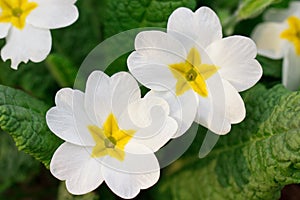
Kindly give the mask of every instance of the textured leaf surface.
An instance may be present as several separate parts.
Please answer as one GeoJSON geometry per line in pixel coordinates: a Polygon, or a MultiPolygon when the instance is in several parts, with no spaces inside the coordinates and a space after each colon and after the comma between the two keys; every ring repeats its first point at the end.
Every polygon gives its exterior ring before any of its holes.
{"type": "Polygon", "coordinates": [[[61,140],[56,137],[53,133],[51,133],[46,124],[45,114],[49,107],[42,102],[36,99],[21,91],[10,88],[6,86],[0,86],[0,128],[10,134],[16,142],[16,146],[21,150],[25,151],[44,164],[48,167],[52,156],[57,147],[61,144],[61,140]]]}
{"type": "Polygon", "coordinates": [[[194,9],[196,4],[196,0],[123,0],[121,1],[107,1],[107,8],[103,16],[105,17],[104,24],[104,37],[106,38],[120,32],[134,28],[143,27],[166,27],[167,21],[170,14],[177,8],[182,6],[194,9]]]}
{"type": "Polygon", "coordinates": [[[258,85],[243,95],[247,108],[247,119],[242,123],[233,127],[232,131],[228,135],[221,138],[213,151],[205,158],[200,160],[196,156],[200,146],[200,141],[193,142],[198,145],[195,152],[191,151],[175,164],[181,163],[179,169],[172,171],[170,176],[165,176],[153,190],[155,196],[159,195],[165,199],[184,200],[201,199],[212,199],[216,200],[231,199],[257,199],[272,200],[280,198],[280,190],[286,185],[293,183],[300,183],[300,125],[299,121],[300,117],[300,93],[288,91],[280,85],[268,90],[264,86],[258,85]]]}

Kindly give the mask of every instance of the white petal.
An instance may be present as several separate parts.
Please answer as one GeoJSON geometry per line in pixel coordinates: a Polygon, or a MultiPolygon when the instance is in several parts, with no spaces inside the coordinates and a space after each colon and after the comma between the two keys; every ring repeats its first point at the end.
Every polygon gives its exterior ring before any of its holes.
{"type": "Polygon", "coordinates": [[[28,23],[33,25],[37,27],[48,29],[53,29],[65,27],[70,25],[74,23],[77,19],[79,15],[77,8],[74,4],[75,0],[60,0],[62,1],[56,0],[47,1],[43,0],[35,0],[35,1],[38,5],[38,7],[33,10],[29,15],[26,20],[28,23]]]}
{"type": "Polygon", "coordinates": [[[158,161],[152,151],[142,145],[136,144],[129,142],[125,148],[126,154],[124,161],[121,162],[113,158],[109,157],[105,157],[104,164],[102,170],[103,176],[109,188],[116,194],[121,197],[126,199],[135,197],[139,193],[140,189],[145,189],[150,187],[156,183],[159,178],[160,170],[158,161]]]}
{"type": "Polygon", "coordinates": [[[199,100],[198,109],[195,121],[215,133],[221,135],[227,134],[231,130],[231,125],[229,120],[226,115],[225,92],[226,92],[221,79],[219,75],[215,74],[206,81],[209,93],[208,97],[204,98],[198,95],[199,100]]]}
{"type": "Polygon", "coordinates": [[[230,122],[232,124],[241,123],[239,122],[243,121],[246,115],[246,111],[245,106],[243,100],[237,91],[230,83],[225,80],[223,80],[223,84],[225,93],[225,99],[226,113],[226,117],[230,122]]]}
{"type": "Polygon", "coordinates": [[[87,113],[96,125],[102,126],[102,124],[106,121],[107,117],[112,111],[112,105],[111,98],[112,100],[111,89],[111,85],[110,87],[111,82],[110,78],[106,74],[101,71],[94,71],[89,75],[86,86],[85,98],[84,103],[87,113]]]}
{"type": "Polygon", "coordinates": [[[168,33],[172,34],[184,44],[188,40],[192,41],[205,48],[207,46],[213,42],[222,38],[222,29],[219,18],[214,12],[214,11],[207,7],[201,7],[194,13],[190,10],[186,8],[179,8],[173,12],[169,18],[168,25],[168,33]]]}
{"type": "Polygon", "coordinates": [[[283,57],[283,52],[284,40],[280,38],[280,36],[281,32],[285,29],[285,25],[283,24],[271,22],[265,22],[267,23],[262,23],[257,26],[256,27],[253,32],[251,36],[251,37],[255,42],[257,46],[259,54],[273,59],[279,59],[283,57]]]}
{"type": "Polygon", "coordinates": [[[151,91],[146,94],[146,96],[155,96],[160,97],[166,100],[168,103],[170,107],[170,116],[175,119],[178,125],[178,128],[176,134],[174,134],[173,138],[179,137],[180,136],[184,134],[191,126],[195,118],[197,109],[198,101],[197,103],[197,98],[192,90],[185,92],[183,95],[177,96],[174,92],[170,91],[163,92],[151,91]]]}
{"type": "Polygon", "coordinates": [[[138,64],[135,63],[140,61],[137,60],[143,60],[144,58],[137,52],[133,52],[129,57],[127,61],[129,70],[138,81],[148,88],[159,91],[165,91],[175,87],[176,83],[176,80],[167,65],[163,64],[154,64],[150,62],[146,63],[146,59],[144,65],[138,64]]]}
{"type": "Polygon", "coordinates": [[[133,103],[129,105],[129,110],[128,108],[130,118],[133,124],[137,125],[137,131],[132,139],[132,141],[146,146],[154,152],[158,150],[164,145],[173,137],[177,130],[178,126],[175,120],[168,116],[169,114],[169,106],[167,102],[163,99],[158,97],[151,97],[147,96],[141,100],[133,103]]]}
{"type": "Polygon", "coordinates": [[[285,86],[289,89],[293,91],[296,91],[300,89],[300,55],[298,55],[296,54],[294,46],[290,45],[289,46],[284,57],[283,64],[283,85],[285,86]]]}
{"type": "Polygon", "coordinates": [[[159,170],[153,173],[141,174],[136,175],[134,174],[120,173],[122,172],[115,171],[112,169],[103,167],[103,173],[105,178],[105,182],[106,182],[108,186],[115,194],[124,199],[129,199],[133,198],[137,196],[141,189],[146,189],[152,186],[158,181],[160,173],[159,170]]]}
{"type": "Polygon", "coordinates": [[[138,34],[135,40],[135,47],[137,51],[134,52],[128,57],[127,62],[129,70],[137,80],[147,87],[156,90],[162,91],[175,87],[176,81],[173,75],[168,66],[168,65],[186,61],[185,60],[187,55],[184,48],[176,39],[169,35],[163,32],[157,31],[145,31],[138,34]]]}
{"type": "Polygon", "coordinates": [[[56,96],[56,102],[57,106],[52,108],[47,112],[46,117],[47,124],[52,132],[59,137],[64,140],[71,143],[79,145],[89,145],[91,146],[95,144],[94,140],[88,130],[87,125],[94,125],[89,119],[86,114],[83,105],[83,93],[70,89],[66,88],[59,91],[56,96]]]}
{"type": "Polygon", "coordinates": [[[112,110],[114,114],[117,118],[118,119],[120,115],[121,115],[131,102],[135,101],[141,98],[141,96],[140,89],[136,80],[129,73],[125,72],[121,72],[114,74],[111,78],[111,86],[112,100],[111,98],[112,104],[112,110]]]}
{"type": "Polygon", "coordinates": [[[73,194],[78,195],[85,194],[94,190],[103,182],[103,179],[101,171],[101,163],[95,159],[90,156],[91,148],[77,146],[69,143],[65,142],[57,149],[52,158],[50,165],[50,170],[53,175],[57,178],[61,180],[66,180],[66,186],[68,191],[73,194]]]}
{"type": "Polygon", "coordinates": [[[134,60],[133,59],[134,63],[128,61],[129,64],[133,64],[128,67],[135,67],[134,64],[137,65],[145,64],[150,62],[152,64],[164,64],[168,65],[184,61],[186,58],[187,53],[186,52],[183,45],[175,38],[171,35],[161,31],[143,31],[136,36],[135,41],[135,48],[141,57],[142,56],[143,60],[134,60]]]}
{"type": "Polygon", "coordinates": [[[230,82],[238,91],[242,91],[247,89],[251,87],[261,78],[262,74],[262,69],[259,63],[255,59],[257,51],[254,42],[250,39],[245,37],[239,36],[231,36],[218,41],[213,43],[207,48],[207,52],[209,56],[212,60],[214,64],[221,68],[220,69],[219,72],[222,78],[230,82]]]}
{"type": "Polygon", "coordinates": [[[26,25],[25,29],[20,30],[16,28],[12,27],[9,34],[6,38],[6,44],[1,51],[1,56],[4,61],[11,58],[11,66],[13,69],[17,69],[19,64],[23,62],[27,63],[29,59],[34,62],[40,62],[44,60],[50,52],[52,43],[50,31],[49,30],[36,28],[30,25],[26,25]]]}
{"type": "MultiPolygon", "coordinates": [[[[178,41],[168,34],[162,32],[154,31],[150,32],[148,31],[146,32],[142,32],[141,37],[142,37],[141,42],[136,42],[138,50],[132,53],[129,57],[127,61],[128,66],[129,70],[137,80],[147,87],[153,90],[158,91],[166,91],[175,90],[177,80],[172,73],[168,65],[185,62],[187,58],[187,54],[186,52],[192,50],[187,47],[183,47],[178,41]],[[151,45],[151,42],[156,44],[154,49],[151,45]],[[141,44],[143,40],[145,44],[141,44]],[[183,56],[176,56],[180,54],[183,56]],[[148,49],[146,48],[148,44],[148,49]],[[144,52],[143,47],[145,50],[144,52]]],[[[197,49],[200,53],[202,62],[208,64],[212,63],[202,47],[194,43],[193,47],[197,49]]]]}
{"type": "Polygon", "coordinates": [[[0,39],[5,38],[8,34],[9,28],[10,30],[11,24],[9,23],[0,23],[0,39]]]}
{"type": "Polygon", "coordinates": [[[300,17],[300,2],[295,1],[291,1],[288,9],[280,9],[272,8],[268,10],[264,16],[264,20],[266,21],[281,22],[285,21],[289,16],[295,15],[299,17],[300,17]]]}

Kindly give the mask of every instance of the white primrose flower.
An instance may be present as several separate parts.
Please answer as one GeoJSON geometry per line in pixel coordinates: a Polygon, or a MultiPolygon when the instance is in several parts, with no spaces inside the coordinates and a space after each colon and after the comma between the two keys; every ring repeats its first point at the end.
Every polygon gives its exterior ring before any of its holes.
{"type": "Polygon", "coordinates": [[[129,70],[137,79],[141,83],[152,90],[148,95],[151,96],[159,96],[164,98],[170,103],[171,115],[178,121],[179,129],[175,137],[182,135],[191,125],[194,121],[206,127],[217,134],[225,134],[229,132],[232,124],[241,122],[245,116],[245,107],[243,101],[238,92],[243,91],[251,87],[259,80],[262,75],[262,68],[255,58],[257,53],[256,46],[252,40],[246,37],[240,36],[234,36],[222,38],[222,28],[218,17],[210,8],[204,7],[200,7],[195,13],[186,8],[179,8],[173,12],[169,18],[166,33],[161,31],[145,31],[138,34],[135,40],[135,50],[129,57],[127,62],[129,70]]]}
{"type": "Polygon", "coordinates": [[[29,59],[34,62],[40,62],[44,60],[50,52],[52,43],[50,29],[62,28],[70,25],[76,21],[78,17],[78,10],[74,4],[77,0],[0,0],[0,38],[6,38],[6,44],[1,51],[1,56],[4,61],[11,58],[11,67],[16,70],[21,62],[27,63],[29,59]]]}
{"type": "Polygon", "coordinates": [[[52,108],[47,112],[46,119],[50,130],[65,141],[56,151],[53,156],[50,165],[50,171],[57,178],[61,180],[65,180],[67,189],[71,193],[77,195],[84,194],[94,190],[104,181],[114,193],[123,198],[133,198],[139,193],[140,189],[145,189],[150,187],[158,181],[160,173],[160,168],[159,163],[154,153],[167,143],[178,128],[176,121],[169,116],[169,107],[167,102],[161,98],[155,97],[151,97],[141,98],[140,89],[135,79],[128,72],[121,72],[109,77],[101,71],[95,71],[88,77],[85,94],[80,91],[66,88],[59,91],[56,96],[55,100],[56,106],[52,108]]]}
{"type": "Polygon", "coordinates": [[[300,87],[300,2],[295,1],[291,2],[288,9],[269,9],[264,16],[264,20],[267,21],[258,25],[253,31],[252,36],[257,45],[259,54],[273,59],[279,59],[283,58],[282,81],[284,86],[291,90],[298,90],[300,87]]]}

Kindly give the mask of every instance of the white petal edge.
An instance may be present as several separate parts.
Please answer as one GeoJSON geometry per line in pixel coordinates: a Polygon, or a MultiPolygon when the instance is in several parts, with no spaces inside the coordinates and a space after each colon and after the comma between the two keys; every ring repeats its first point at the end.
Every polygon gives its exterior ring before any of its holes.
{"type": "Polygon", "coordinates": [[[100,186],[104,179],[103,179],[101,171],[101,166],[100,162],[90,156],[89,152],[93,150],[90,148],[77,146],[69,143],[65,142],[57,149],[52,158],[50,165],[50,171],[54,176],[60,180],[66,180],[66,186],[68,191],[72,194],[76,195],[80,195],[85,194],[94,190],[99,186],[100,186]]]}
{"type": "Polygon", "coordinates": [[[89,76],[86,85],[84,104],[87,113],[92,121],[97,125],[101,127],[102,125],[106,120],[108,116],[112,111],[112,102],[111,85],[111,81],[110,77],[103,72],[101,71],[93,71],[89,76]]]}
{"type": "Polygon", "coordinates": [[[225,88],[223,84],[222,80],[218,73],[206,80],[206,82],[209,92],[208,97],[204,98],[198,95],[198,102],[197,113],[195,118],[195,122],[207,128],[216,134],[220,135],[224,135],[229,132],[231,128],[231,124],[229,119],[227,119],[226,109],[225,88]]]}
{"type": "Polygon", "coordinates": [[[35,1],[38,5],[38,7],[33,10],[29,15],[26,20],[28,23],[33,25],[34,26],[47,29],[55,29],[64,27],[68,26],[72,24],[78,19],[79,15],[77,7],[74,4],[75,0],[65,0],[61,1],[55,0],[49,1],[39,0],[35,0],[35,1]]]}
{"type": "Polygon", "coordinates": [[[266,23],[262,23],[255,27],[255,28],[251,36],[251,37],[255,42],[257,46],[258,50],[258,54],[274,59],[279,59],[283,57],[284,46],[285,42],[284,40],[279,37],[282,32],[286,27],[286,25],[282,23],[268,22],[264,22],[266,23]]]}
{"type": "Polygon", "coordinates": [[[239,91],[243,91],[250,88],[258,82],[262,75],[262,68],[258,61],[255,59],[257,52],[256,46],[254,42],[249,38],[241,36],[231,36],[218,41],[211,44],[206,50],[213,63],[220,68],[218,72],[222,78],[228,81],[239,91]]]}
{"type": "Polygon", "coordinates": [[[5,38],[8,34],[9,31],[11,27],[11,24],[9,23],[0,23],[0,39],[5,38]]]}
{"type": "Polygon", "coordinates": [[[154,152],[158,151],[164,145],[173,137],[176,132],[178,128],[177,122],[173,118],[169,117],[169,106],[167,102],[163,99],[158,97],[154,97],[146,96],[141,100],[133,103],[129,105],[129,115],[132,122],[134,124],[137,126],[137,131],[131,141],[134,142],[145,145],[149,148],[154,152]]]}
{"type": "MultiPolygon", "coordinates": [[[[184,61],[186,59],[187,53],[182,43],[175,38],[171,35],[161,31],[145,31],[138,33],[135,39],[135,50],[142,56],[143,60],[139,60],[135,61],[135,64],[140,65],[148,63],[153,64],[164,64],[168,65],[184,61]]],[[[128,67],[135,67],[132,65],[128,67]]],[[[130,64],[132,62],[127,62],[130,64]]]]}
{"type": "Polygon", "coordinates": [[[20,30],[16,28],[12,27],[6,39],[6,45],[2,48],[1,52],[1,56],[4,61],[11,58],[11,66],[13,69],[17,69],[19,64],[22,62],[26,63],[30,60],[34,62],[40,62],[44,60],[50,52],[52,43],[50,31],[45,29],[39,29],[27,24],[24,29],[20,30]]]}
{"type": "Polygon", "coordinates": [[[102,169],[103,176],[108,187],[116,194],[121,197],[125,199],[133,198],[139,194],[140,189],[144,189],[148,188],[152,186],[158,181],[160,173],[159,163],[155,155],[150,149],[143,145],[138,144],[131,141],[125,147],[126,154],[125,158],[122,162],[110,157],[105,157],[102,169]]]}
{"type": "Polygon", "coordinates": [[[246,115],[246,110],[243,99],[241,97],[238,92],[230,83],[225,80],[222,80],[224,88],[225,94],[225,99],[226,113],[226,117],[230,122],[231,124],[235,124],[239,123],[244,120],[244,119],[246,115]]]}
{"type": "Polygon", "coordinates": [[[111,98],[112,104],[112,111],[116,117],[118,119],[121,115],[127,108],[129,104],[140,99],[141,98],[141,94],[140,89],[137,82],[132,76],[132,75],[127,72],[121,72],[114,74],[111,78],[111,86],[112,100],[111,98]]]}
{"type": "Polygon", "coordinates": [[[296,54],[294,46],[291,45],[290,44],[286,50],[286,53],[283,60],[283,73],[282,77],[283,85],[289,89],[290,90],[294,91],[298,91],[300,88],[300,55],[298,55],[296,54]]]}
{"type": "Polygon", "coordinates": [[[83,101],[84,95],[82,92],[73,90],[68,88],[64,88],[57,92],[55,99],[57,106],[50,108],[46,114],[46,118],[47,124],[50,130],[56,135],[62,139],[66,141],[74,144],[83,146],[88,145],[93,146],[95,143],[88,130],[87,125],[94,125],[88,118],[85,112],[83,105],[83,101]]]}
{"type": "Polygon", "coordinates": [[[182,135],[190,128],[195,118],[197,109],[198,101],[197,103],[198,98],[197,98],[192,90],[187,91],[183,95],[177,96],[174,92],[170,91],[163,92],[159,92],[151,90],[151,91],[146,94],[146,97],[150,96],[154,96],[162,98],[167,101],[170,107],[170,113],[169,115],[174,119],[175,119],[178,125],[178,128],[176,132],[173,137],[174,138],[180,137],[182,135]]]}
{"type": "Polygon", "coordinates": [[[173,35],[179,40],[183,43],[185,43],[189,40],[192,41],[205,48],[207,46],[213,42],[222,38],[222,29],[220,21],[218,17],[214,11],[207,7],[200,7],[194,14],[190,9],[184,8],[179,8],[174,11],[169,18],[167,31],[173,35]]]}

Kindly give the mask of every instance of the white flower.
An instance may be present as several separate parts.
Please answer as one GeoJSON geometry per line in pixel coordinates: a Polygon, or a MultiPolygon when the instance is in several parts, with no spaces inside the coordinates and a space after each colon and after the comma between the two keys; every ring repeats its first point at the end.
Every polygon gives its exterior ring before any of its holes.
{"type": "Polygon", "coordinates": [[[195,13],[186,8],[179,8],[173,12],[169,19],[167,29],[167,33],[159,31],[145,31],[138,34],[135,40],[135,51],[129,57],[127,62],[130,72],[144,85],[152,90],[148,96],[160,96],[166,99],[170,103],[171,115],[178,121],[179,129],[175,137],[182,135],[190,126],[194,120],[217,134],[225,134],[229,132],[232,124],[241,122],[245,116],[245,109],[243,101],[238,92],[243,91],[253,86],[260,78],[262,74],[262,70],[260,65],[255,59],[257,52],[256,46],[251,39],[241,36],[235,36],[227,37],[222,39],[222,28],[218,17],[212,10],[206,7],[201,7],[195,13]]]}
{"type": "Polygon", "coordinates": [[[30,60],[34,62],[40,62],[46,58],[50,51],[52,43],[50,29],[62,28],[68,26],[76,21],[78,17],[78,10],[74,4],[77,0],[0,0],[0,38],[6,38],[6,44],[1,51],[1,56],[4,61],[11,58],[11,67],[16,70],[22,61],[26,63],[30,60]]]}
{"type": "Polygon", "coordinates": [[[273,59],[279,59],[283,58],[282,82],[288,89],[293,90],[298,90],[300,87],[300,2],[295,1],[290,3],[289,9],[272,9],[268,10],[264,16],[265,22],[258,25],[254,30],[252,36],[257,45],[259,54],[273,59]]]}
{"type": "Polygon", "coordinates": [[[121,72],[114,75],[110,78],[104,72],[96,71],[90,75],[88,79],[85,94],[79,91],[66,88],[59,91],[56,96],[56,107],[51,108],[46,115],[47,123],[52,132],[65,141],[56,151],[53,156],[50,165],[50,171],[57,178],[61,180],[66,180],[66,187],[70,193],[78,195],[87,193],[95,189],[104,181],[113,192],[123,198],[133,198],[139,193],[140,189],[145,189],[150,187],[158,181],[160,172],[159,162],[153,152],[161,148],[172,136],[177,131],[177,125],[176,121],[168,116],[169,112],[169,107],[166,101],[157,97],[153,98],[149,97],[141,99],[140,90],[136,81],[129,73],[121,72]]]}

